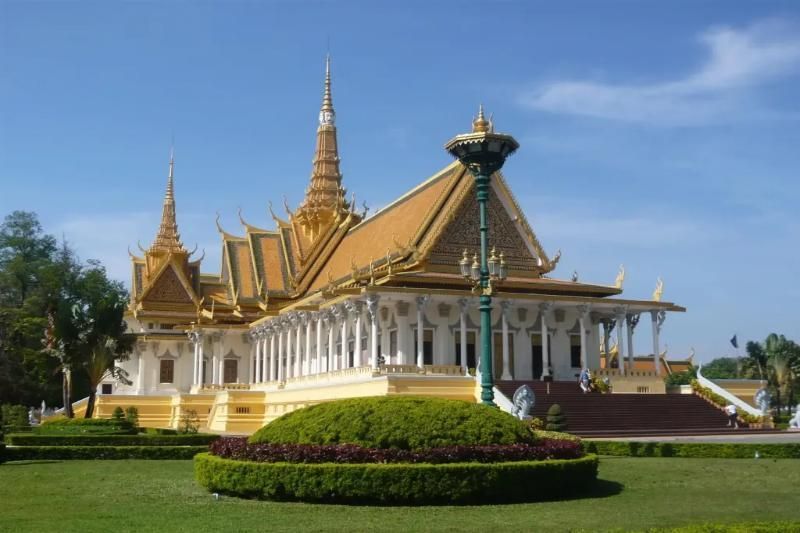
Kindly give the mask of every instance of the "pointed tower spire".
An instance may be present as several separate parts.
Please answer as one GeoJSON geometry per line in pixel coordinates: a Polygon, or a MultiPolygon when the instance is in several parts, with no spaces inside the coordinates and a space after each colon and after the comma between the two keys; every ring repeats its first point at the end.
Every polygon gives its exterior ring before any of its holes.
{"type": "Polygon", "coordinates": [[[332,101],[330,54],[326,58],[326,69],[323,96],[319,117],[319,125],[317,131],[316,145],[310,182],[304,201],[295,213],[295,218],[304,228],[307,235],[313,240],[332,221],[349,207],[345,197],[345,190],[341,185],[342,178],[339,166],[339,159],[334,107],[332,101]]]}
{"type": "Polygon", "coordinates": [[[176,214],[174,192],[174,148],[171,148],[167,184],[163,204],[161,221],[157,235],[150,249],[151,252],[160,251],[167,251],[172,252],[176,251],[185,252],[178,231],[176,219],[176,214]]]}

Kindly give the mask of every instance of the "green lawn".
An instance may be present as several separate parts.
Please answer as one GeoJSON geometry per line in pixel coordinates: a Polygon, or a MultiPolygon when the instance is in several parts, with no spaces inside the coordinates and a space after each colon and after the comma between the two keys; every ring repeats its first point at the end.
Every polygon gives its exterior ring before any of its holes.
{"type": "Polygon", "coordinates": [[[191,461],[73,461],[42,463],[15,463],[0,465],[0,531],[115,531],[256,531],[260,530],[343,531],[487,531],[632,530],[676,526],[711,521],[726,523],[800,519],[800,460],[636,458],[602,458],[599,490],[590,497],[568,501],[486,507],[355,507],[261,502],[222,497],[218,502],[194,483],[191,461]]]}

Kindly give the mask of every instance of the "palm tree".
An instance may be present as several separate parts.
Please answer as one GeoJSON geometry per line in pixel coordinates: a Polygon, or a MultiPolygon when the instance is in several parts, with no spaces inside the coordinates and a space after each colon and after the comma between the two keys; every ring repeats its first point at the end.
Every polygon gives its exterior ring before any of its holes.
{"type": "Polygon", "coordinates": [[[779,415],[782,403],[781,396],[788,402],[791,398],[796,374],[798,345],[782,336],[772,333],[766,339],[764,343],[764,351],[767,356],[770,378],[776,392],[776,405],[779,415]]]}
{"type": "Polygon", "coordinates": [[[128,378],[128,373],[116,364],[118,352],[118,346],[116,341],[112,338],[104,336],[99,341],[91,350],[89,357],[87,358],[84,366],[89,382],[89,395],[85,414],[85,418],[91,418],[93,414],[97,389],[102,382],[107,377],[111,377],[127,385],[132,383],[128,378]]]}

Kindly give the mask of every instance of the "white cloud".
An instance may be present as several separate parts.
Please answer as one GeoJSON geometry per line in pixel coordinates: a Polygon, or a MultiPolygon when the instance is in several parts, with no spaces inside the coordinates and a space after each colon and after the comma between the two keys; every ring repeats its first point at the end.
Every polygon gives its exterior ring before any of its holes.
{"type": "Polygon", "coordinates": [[[550,112],[588,116],[599,118],[666,125],[696,125],[734,120],[738,118],[759,118],[776,115],[763,109],[752,96],[752,88],[800,71],[800,37],[793,26],[779,21],[764,21],[743,29],[720,27],[709,29],[700,35],[699,40],[707,49],[709,58],[699,69],[681,78],[648,84],[612,84],[590,81],[562,80],[546,84],[522,95],[521,102],[531,108],[550,112]]]}

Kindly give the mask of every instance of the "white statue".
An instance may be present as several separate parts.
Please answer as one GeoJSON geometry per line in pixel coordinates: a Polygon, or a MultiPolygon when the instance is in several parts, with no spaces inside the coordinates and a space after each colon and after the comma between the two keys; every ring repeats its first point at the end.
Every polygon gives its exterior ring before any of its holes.
{"type": "Polygon", "coordinates": [[[530,413],[534,406],[535,402],[535,396],[533,390],[527,385],[523,385],[515,391],[512,400],[513,405],[511,414],[521,420],[529,419],[531,418],[530,413]]]}
{"type": "Polygon", "coordinates": [[[800,405],[799,403],[795,409],[795,413],[794,416],[789,422],[789,427],[792,429],[800,429],[800,405]]]}
{"type": "Polygon", "coordinates": [[[757,391],[754,396],[754,401],[756,405],[760,410],[763,415],[768,414],[771,396],[768,390],[764,387],[763,387],[757,391]]]}

